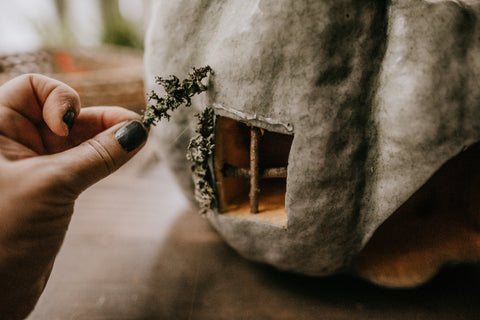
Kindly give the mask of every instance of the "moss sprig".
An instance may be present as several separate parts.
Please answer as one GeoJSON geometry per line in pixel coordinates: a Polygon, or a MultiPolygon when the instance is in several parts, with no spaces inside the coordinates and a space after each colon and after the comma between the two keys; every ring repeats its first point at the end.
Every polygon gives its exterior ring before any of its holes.
{"type": "Polygon", "coordinates": [[[209,65],[201,68],[193,68],[193,72],[190,73],[187,78],[181,81],[174,74],[166,78],[158,77],[155,78],[155,82],[164,87],[165,95],[160,97],[156,92],[152,91],[148,97],[148,101],[153,103],[148,104],[142,116],[142,122],[147,127],[157,124],[161,119],[165,118],[169,120],[171,116],[169,112],[176,110],[179,106],[191,107],[191,98],[195,95],[207,90],[207,87],[201,82],[207,75],[213,73],[209,65]]]}
{"type": "Polygon", "coordinates": [[[213,154],[215,145],[214,130],[214,110],[210,107],[206,107],[203,112],[195,115],[198,119],[197,125],[195,130],[195,134],[190,141],[187,152],[187,159],[193,162],[192,168],[192,175],[195,188],[195,198],[199,204],[200,208],[200,213],[204,214],[215,207],[215,194],[213,186],[213,176],[209,164],[209,160],[213,154]]]}

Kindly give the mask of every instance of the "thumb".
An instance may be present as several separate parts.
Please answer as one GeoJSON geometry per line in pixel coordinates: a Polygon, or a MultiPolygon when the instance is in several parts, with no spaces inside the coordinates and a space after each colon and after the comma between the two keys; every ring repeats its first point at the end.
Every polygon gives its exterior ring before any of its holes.
{"type": "Polygon", "coordinates": [[[73,148],[58,154],[51,156],[55,158],[55,164],[61,169],[56,171],[60,173],[58,178],[59,182],[66,186],[78,195],[89,186],[93,184],[112,173],[120,167],[136,154],[144,145],[148,135],[147,131],[140,121],[132,121],[120,123],[100,133],[94,137],[73,148]]]}

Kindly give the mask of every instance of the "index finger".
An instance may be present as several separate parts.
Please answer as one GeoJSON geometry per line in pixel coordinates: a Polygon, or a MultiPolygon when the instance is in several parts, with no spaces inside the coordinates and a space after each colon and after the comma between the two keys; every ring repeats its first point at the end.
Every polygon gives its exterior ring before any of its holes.
{"type": "Polygon", "coordinates": [[[72,88],[65,84],[57,80],[38,74],[27,74],[15,78],[9,81],[0,87],[0,104],[21,114],[35,124],[39,124],[44,121],[51,131],[60,136],[67,136],[73,120],[80,112],[80,99],[77,92],[72,88]]]}

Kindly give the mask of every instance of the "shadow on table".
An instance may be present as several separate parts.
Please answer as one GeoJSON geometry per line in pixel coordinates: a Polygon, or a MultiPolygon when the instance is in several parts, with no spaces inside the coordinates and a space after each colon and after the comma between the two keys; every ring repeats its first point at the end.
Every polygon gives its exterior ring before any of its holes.
{"type": "Polygon", "coordinates": [[[159,253],[156,266],[152,270],[147,301],[144,310],[145,319],[352,319],[473,319],[480,315],[480,305],[478,299],[480,288],[480,266],[457,267],[442,271],[433,281],[419,288],[406,290],[393,290],[378,287],[350,276],[337,276],[326,278],[312,278],[279,271],[271,267],[247,261],[226,245],[204,219],[194,212],[186,212],[180,216],[172,228],[159,253]]]}

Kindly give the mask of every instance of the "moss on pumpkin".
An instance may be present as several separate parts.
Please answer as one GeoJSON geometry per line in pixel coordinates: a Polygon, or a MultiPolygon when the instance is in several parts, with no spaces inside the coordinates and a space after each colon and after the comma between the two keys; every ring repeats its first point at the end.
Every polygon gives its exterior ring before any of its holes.
{"type": "MultiPolygon", "coordinates": [[[[213,153],[215,145],[214,134],[214,124],[215,118],[213,108],[207,106],[203,112],[195,115],[198,119],[195,135],[191,138],[186,155],[187,159],[193,162],[192,168],[192,176],[195,188],[195,197],[199,204],[200,208],[200,213],[204,214],[213,208],[216,202],[213,184],[213,175],[209,164],[209,160],[213,153]]],[[[187,107],[191,107],[191,98],[195,95],[199,94],[207,90],[207,86],[202,83],[202,80],[209,74],[213,73],[212,69],[208,66],[200,68],[193,68],[193,72],[189,74],[187,78],[181,81],[175,75],[170,75],[168,78],[156,77],[155,82],[164,87],[165,95],[161,97],[153,90],[148,97],[149,101],[155,102],[148,105],[142,116],[142,122],[147,127],[155,125],[163,119],[169,120],[172,112],[182,106],[187,107]]]]}

